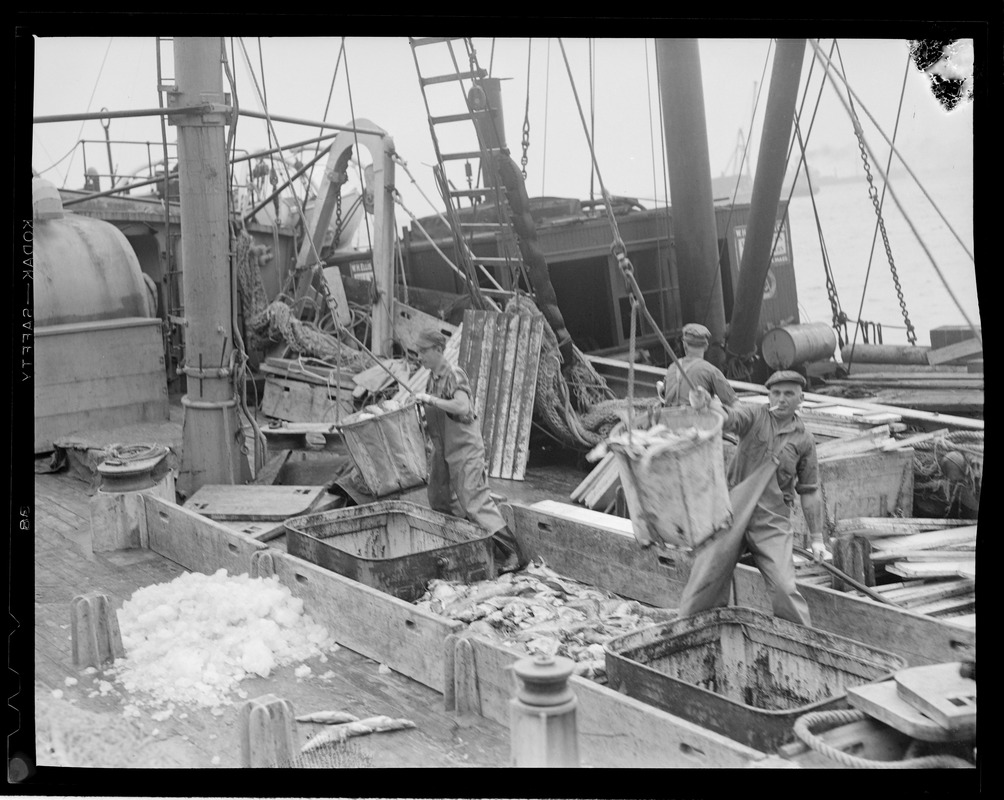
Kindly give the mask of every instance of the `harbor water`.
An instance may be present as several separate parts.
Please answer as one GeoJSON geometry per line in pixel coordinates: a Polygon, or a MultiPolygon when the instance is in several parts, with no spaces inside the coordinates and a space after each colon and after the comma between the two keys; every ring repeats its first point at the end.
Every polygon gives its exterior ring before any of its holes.
{"type": "MultiPolygon", "coordinates": [[[[877,219],[863,172],[853,180],[823,184],[815,196],[792,196],[789,213],[801,322],[831,322],[821,246],[813,208],[814,202],[841,306],[850,320],[856,320],[868,277],[860,319],[881,323],[884,343],[908,344],[907,332],[880,232],[876,238],[869,276],[869,256],[877,219]]],[[[981,324],[974,263],[906,170],[892,168],[892,189],[961,307],[960,311],[888,190],[881,209],[906,308],[917,335],[917,345],[930,345],[930,328],[951,325],[981,324]]],[[[955,170],[920,172],[911,164],[926,190],[969,251],[974,254],[973,177],[969,170],[955,170]]],[[[880,198],[883,185],[873,166],[872,170],[880,198]]],[[[848,325],[849,335],[854,337],[854,323],[848,325]]]]}

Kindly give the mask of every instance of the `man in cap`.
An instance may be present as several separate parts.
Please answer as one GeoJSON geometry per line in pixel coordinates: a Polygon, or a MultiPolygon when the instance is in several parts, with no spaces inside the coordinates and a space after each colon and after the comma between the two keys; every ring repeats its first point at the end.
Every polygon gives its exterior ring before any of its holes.
{"type": "Polygon", "coordinates": [[[492,534],[499,572],[511,572],[525,565],[517,542],[490,495],[486,474],[485,451],[480,425],[475,417],[470,381],[463,370],[450,364],[444,356],[446,337],[437,330],[425,330],[418,335],[416,343],[421,364],[431,371],[425,392],[416,393],[416,399],[424,404],[427,428],[432,444],[428,485],[428,498],[432,509],[461,518],[466,518],[492,534]]]}
{"type": "MultiPolygon", "coordinates": [[[[775,462],[774,479],[768,479],[745,529],[744,545],[750,550],[765,581],[775,616],[806,626],[810,625],[808,606],[796,587],[792,548],[794,536],[789,516],[797,493],[811,535],[813,556],[818,562],[827,555],[822,536],[822,505],[814,440],[796,413],[800,405],[805,379],[797,371],[785,370],[773,373],[764,384],[769,390],[769,406],[737,404],[727,410],[701,386],[689,394],[691,406],[700,409],[709,407],[724,418],[723,430],[737,434],[740,442],[728,470],[729,487],[734,487],[767,463],[775,462]]],[[[683,616],[727,603],[732,572],[743,548],[741,544],[736,550],[731,564],[717,564],[714,569],[714,581],[707,581],[700,587],[703,594],[698,598],[694,579],[689,581],[681,599],[679,613],[683,616]]],[[[692,568],[692,576],[703,571],[699,553],[692,568]]]]}
{"type": "Polygon", "coordinates": [[[711,396],[719,398],[724,406],[730,407],[737,402],[737,396],[722,372],[703,358],[711,340],[711,334],[708,328],[698,323],[688,323],[683,328],[683,344],[685,356],[668,367],[665,379],[659,390],[659,396],[665,406],[687,405],[689,386],[680,374],[681,368],[692,384],[704,387],[711,396]]]}

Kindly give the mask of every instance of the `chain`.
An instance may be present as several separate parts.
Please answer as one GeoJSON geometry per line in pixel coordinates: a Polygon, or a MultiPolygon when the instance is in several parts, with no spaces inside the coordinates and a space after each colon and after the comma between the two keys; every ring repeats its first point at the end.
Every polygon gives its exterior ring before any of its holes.
{"type": "Polygon", "coordinates": [[[907,337],[911,345],[915,345],[917,339],[915,330],[908,313],[901,285],[892,252],[879,201],[879,195],[872,176],[864,141],[862,128],[855,113],[853,119],[855,134],[858,140],[858,144],[868,184],[868,194],[876,213],[879,227],[890,268],[899,303],[907,330],[907,337]]]}
{"type": "Polygon", "coordinates": [[[528,43],[527,76],[526,102],[522,132],[522,147],[521,172],[525,181],[526,177],[526,166],[528,162],[528,158],[527,154],[530,143],[529,135],[530,133],[529,110],[530,82],[530,66],[532,39],[528,43]]]}
{"type": "Polygon", "coordinates": [[[333,248],[336,249],[339,247],[343,224],[342,215],[342,206],[341,183],[337,187],[336,199],[335,228],[333,244],[333,248]]]}

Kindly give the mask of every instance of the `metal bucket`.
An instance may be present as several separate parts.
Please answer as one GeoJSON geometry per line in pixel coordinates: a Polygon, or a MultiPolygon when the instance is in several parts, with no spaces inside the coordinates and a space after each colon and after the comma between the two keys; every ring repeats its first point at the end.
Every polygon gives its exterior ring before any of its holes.
{"type": "Polygon", "coordinates": [[[428,468],[424,435],[418,415],[417,405],[409,404],[402,408],[372,418],[343,425],[341,431],[350,455],[369,491],[378,497],[411,488],[427,482],[428,468]]]}
{"type": "Polygon", "coordinates": [[[699,412],[686,407],[662,408],[658,422],[675,432],[695,428],[700,432],[696,439],[651,448],[639,458],[614,441],[607,446],[615,455],[631,518],[639,541],[647,544],[648,534],[656,536],[665,543],[692,549],[732,521],[732,509],[724,467],[721,417],[713,412],[699,412]]]}
{"type": "Polygon", "coordinates": [[[714,609],[677,620],[646,627],[612,639],[605,646],[605,663],[609,687],[767,753],[794,739],[792,729],[797,718],[809,712],[847,707],[846,690],[855,686],[885,679],[906,666],[905,660],[894,654],[847,638],[795,624],[754,609],[735,607],[714,609]]]}

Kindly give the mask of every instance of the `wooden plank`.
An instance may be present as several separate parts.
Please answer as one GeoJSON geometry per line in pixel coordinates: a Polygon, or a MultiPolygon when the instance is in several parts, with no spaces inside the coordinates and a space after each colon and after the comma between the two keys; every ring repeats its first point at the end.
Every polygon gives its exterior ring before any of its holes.
{"type": "Polygon", "coordinates": [[[404,601],[289,554],[275,552],[273,556],[279,581],[304,603],[304,611],[331,632],[336,641],[354,651],[385,664],[391,669],[442,693],[444,675],[443,658],[445,637],[461,632],[465,625],[433,614],[404,601]]]}
{"type": "Polygon", "coordinates": [[[263,414],[268,417],[291,422],[313,422],[336,423],[354,410],[350,391],[312,384],[301,380],[290,380],[270,375],[266,377],[261,409],[263,414]]]}
{"type": "Polygon", "coordinates": [[[513,395],[516,359],[519,345],[521,322],[525,318],[518,314],[506,315],[506,330],[505,349],[498,382],[497,407],[491,449],[486,448],[486,459],[489,477],[509,478],[502,471],[505,448],[510,435],[510,413],[513,395]]]}
{"type": "Polygon", "coordinates": [[[901,670],[894,677],[898,695],[918,710],[949,730],[975,739],[976,713],[976,681],[971,678],[965,678],[960,675],[960,661],[901,670]]]}
{"type": "Polygon", "coordinates": [[[834,440],[817,445],[817,457],[819,461],[833,458],[837,458],[881,448],[889,440],[890,434],[889,425],[885,424],[874,427],[858,435],[834,440]]]}
{"type": "Polygon", "coordinates": [[[690,559],[680,551],[655,547],[641,548],[632,533],[624,530],[623,519],[609,515],[608,527],[601,528],[576,520],[562,518],[536,508],[515,504],[502,504],[503,513],[528,557],[541,557],[547,566],[570,578],[588,583],[605,590],[658,607],[676,607],[690,571],[690,559]]]}
{"type": "Polygon", "coordinates": [[[251,557],[256,552],[268,549],[266,545],[248,536],[173,503],[144,494],[149,549],[190,570],[211,574],[222,567],[231,575],[250,573],[251,557]]]}
{"type": "Polygon", "coordinates": [[[916,562],[909,562],[899,561],[887,564],[885,568],[887,572],[909,578],[925,579],[947,577],[958,577],[960,569],[968,566],[967,562],[955,560],[956,561],[916,562]]]}
{"type": "Polygon", "coordinates": [[[854,517],[837,521],[835,533],[852,533],[865,536],[870,539],[909,534],[933,530],[976,525],[977,520],[954,520],[934,518],[867,517],[854,517]]]}
{"type": "Polygon", "coordinates": [[[934,350],[930,350],[927,354],[928,363],[933,366],[958,361],[973,356],[981,355],[983,351],[982,341],[974,338],[966,340],[934,350]]]}
{"type": "Polygon", "coordinates": [[[491,312],[479,312],[479,317],[475,320],[478,330],[471,336],[471,349],[472,368],[476,372],[467,374],[472,382],[476,380],[476,384],[472,385],[472,389],[475,393],[476,412],[478,420],[483,420],[486,413],[486,405],[488,401],[489,373],[492,355],[494,351],[496,330],[493,318],[489,319],[491,312]]]}
{"type": "Polygon", "coordinates": [[[889,561],[902,560],[908,562],[940,561],[953,560],[966,561],[975,560],[976,553],[975,548],[971,550],[933,550],[912,551],[908,550],[882,551],[873,554],[872,560],[877,563],[889,561]]]}
{"type": "MultiPolygon", "coordinates": [[[[913,452],[908,450],[885,453],[877,451],[822,460],[819,464],[819,476],[826,505],[827,519],[832,521],[844,518],[869,516],[882,517],[896,512],[908,516],[913,513],[913,452]]],[[[799,536],[807,531],[800,504],[796,502],[791,518],[793,528],[799,536]]]]}
{"type": "MultiPolygon", "coordinates": [[[[591,767],[739,768],[763,759],[765,754],[654,707],[578,676],[573,676],[568,682],[577,699],[576,720],[580,765],[591,767]]],[[[509,724],[511,711],[509,702],[516,688],[511,666],[525,656],[503,645],[478,636],[469,639],[473,647],[483,715],[502,724],[509,724]]]]}
{"type": "Polygon", "coordinates": [[[976,542],[977,532],[977,524],[941,530],[935,530],[897,536],[888,536],[872,540],[873,549],[883,551],[890,551],[898,549],[918,549],[947,547],[976,542]]]}
{"type": "Polygon", "coordinates": [[[526,359],[522,387],[519,392],[520,403],[518,412],[515,416],[516,438],[516,446],[512,471],[513,480],[524,480],[529,452],[529,444],[535,401],[543,332],[545,321],[542,316],[535,315],[530,322],[530,332],[526,346],[526,359]]]}
{"type": "Polygon", "coordinates": [[[279,474],[279,473],[290,457],[292,450],[287,449],[283,449],[271,455],[256,475],[253,481],[254,485],[273,485],[279,474]]]}
{"type": "Polygon", "coordinates": [[[207,485],[202,486],[186,501],[185,508],[215,520],[237,520],[280,521],[303,514],[327,491],[323,486],[252,485],[207,485]]]}
{"type": "Polygon", "coordinates": [[[513,385],[509,413],[509,426],[506,431],[500,474],[504,478],[522,480],[522,472],[517,476],[520,451],[527,449],[529,437],[529,424],[532,413],[535,394],[536,364],[539,360],[539,341],[535,350],[533,345],[534,331],[540,320],[535,317],[524,317],[521,322],[513,376],[513,385]],[[527,379],[528,374],[532,369],[533,375],[532,382],[527,379]]]}
{"type": "MultiPolygon", "coordinates": [[[[906,407],[883,405],[880,401],[872,402],[850,398],[840,398],[840,404],[874,412],[883,412],[899,414],[903,420],[909,420],[928,427],[942,427],[946,425],[956,428],[971,430],[984,430],[984,420],[952,415],[906,407]]],[[[626,375],[628,365],[626,361],[596,356],[587,355],[586,359],[602,374],[626,375]]],[[[736,392],[747,392],[765,396],[769,391],[761,384],[730,380],[729,383],[736,392]]],[[[635,369],[637,374],[654,382],[663,378],[665,370],[659,368],[636,364],[635,369]]],[[[806,391],[802,398],[809,402],[832,403],[834,398],[806,391]]]]}
{"type": "MultiPolygon", "coordinates": [[[[508,319],[505,314],[497,313],[486,323],[495,328],[494,347],[490,355],[485,351],[485,355],[488,359],[487,387],[485,413],[481,424],[486,456],[491,453],[494,445],[495,427],[496,418],[500,412],[499,405],[500,385],[506,379],[501,369],[505,359],[506,345],[506,338],[508,330],[508,319]]],[[[482,361],[482,374],[485,375],[485,362],[482,361]]]]}
{"type": "Polygon", "coordinates": [[[913,445],[946,435],[950,431],[946,427],[935,431],[917,434],[883,445],[883,449],[887,450],[892,449],[899,449],[907,447],[912,447],[913,445]]]}
{"type": "Polygon", "coordinates": [[[350,391],[356,387],[353,380],[355,373],[347,369],[339,369],[335,366],[314,358],[293,359],[273,357],[267,357],[265,363],[259,367],[261,372],[286,380],[296,380],[327,387],[336,387],[350,391]]]}
{"type": "Polygon", "coordinates": [[[951,731],[921,713],[915,708],[898,696],[895,680],[890,680],[850,687],[847,691],[847,698],[850,705],[859,709],[890,726],[907,734],[912,738],[932,742],[947,742],[955,739],[951,731]]]}
{"type": "Polygon", "coordinates": [[[915,606],[911,609],[917,613],[937,616],[941,616],[947,613],[953,612],[968,611],[975,608],[975,595],[966,595],[953,597],[944,598],[915,606]]]}

